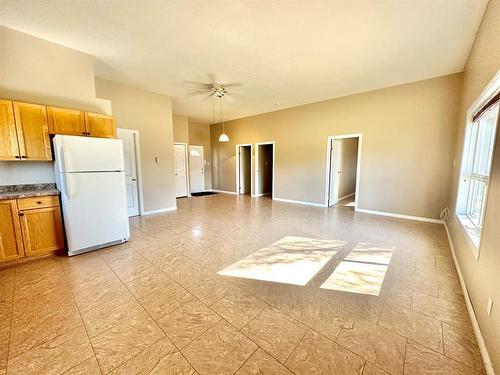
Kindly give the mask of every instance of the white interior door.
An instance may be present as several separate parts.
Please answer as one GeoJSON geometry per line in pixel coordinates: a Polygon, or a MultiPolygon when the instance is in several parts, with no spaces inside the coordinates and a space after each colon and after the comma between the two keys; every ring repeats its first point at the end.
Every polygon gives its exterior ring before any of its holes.
{"type": "Polygon", "coordinates": [[[136,137],[134,131],[126,129],[117,129],[117,137],[123,141],[123,149],[125,169],[126,189],[128,212],[128,217],[139,215],[139,202],[138,191],[137,170],[136,137]]]}
{"type": "Polygon", "coordinates": [[[191,145],[189,147],[189,162],[190,180],[191,192],[201,192],[205,190],[204,171],[204,150],[203,146],[191,145]]]}
{"type": "Polygon", "coordinates": [[[176,189],[176,197],[183,197],[188,195],[187,184],[186,149],[185,145],[179,144],[174,144],[175,173],[176,189]]]}
{"type": "Polygon", "coordinates": [[[342,141],[333,139],[331,140],[330,157],[330,186],[328,206],[334,205],[338,202],[338,198],[339,186],[341,175],[341,163],[342,145],[342,141]]]}

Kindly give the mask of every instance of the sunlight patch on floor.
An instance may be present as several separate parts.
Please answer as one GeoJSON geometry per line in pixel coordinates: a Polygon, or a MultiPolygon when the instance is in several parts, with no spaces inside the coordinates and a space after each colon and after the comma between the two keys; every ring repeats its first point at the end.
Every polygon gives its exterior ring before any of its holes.
{"type": "Polygon", "coordinates": [[[372,295],[378,296],[394,251],[394,247],[388,247],[365,243],[359,243],[345,258],[336,268],[330,277],[322,284],[320,288],[325,289],[372,295]]]}
{"type": "Polygon", "coordinates": [[[311,239],[313,238],[287,236],[276,242],[270,246],[259,250],[247,257],[218,272],[219,275],[229,276],[297,285],[306,285],[323,266],[340,250],[346,245],[346,241],[311,239]]]}

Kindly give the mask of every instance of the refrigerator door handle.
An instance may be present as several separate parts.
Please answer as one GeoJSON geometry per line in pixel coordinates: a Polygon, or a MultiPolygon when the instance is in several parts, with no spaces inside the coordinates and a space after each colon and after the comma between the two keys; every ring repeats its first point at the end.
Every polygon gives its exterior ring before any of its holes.
{"type": "Polygon", "coordinates": [[[72,199],[72,192],[71,188],[70,179],[69,173],[64,173],[64,180],[65,190],[65,194],[69,203],[72,199]]]}

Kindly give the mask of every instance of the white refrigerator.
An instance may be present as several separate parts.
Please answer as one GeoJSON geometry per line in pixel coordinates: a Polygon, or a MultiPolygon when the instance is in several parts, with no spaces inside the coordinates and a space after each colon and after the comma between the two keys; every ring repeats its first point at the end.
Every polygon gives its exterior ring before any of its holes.
{"type": "Polygon", "coordinates": [[[69,255],[74,255],[109,246],[127,241],[130,236],[127,208],[123,150],[122,140],[74,136],[56,135],[53,140],[55,159],[56,186],[61,193],[61,198],[64,223],[69,255]]]}

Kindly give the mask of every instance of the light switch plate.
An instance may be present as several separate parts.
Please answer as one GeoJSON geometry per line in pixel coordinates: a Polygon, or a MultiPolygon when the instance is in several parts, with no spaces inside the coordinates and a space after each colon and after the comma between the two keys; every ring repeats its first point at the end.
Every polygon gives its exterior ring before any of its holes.
{"type": "Polygon", "coordinates": [[[488,316],[491,316],[493,302],[491,297],[489,297],[488,300],[487,308],[487,312],[488,316]]]}

